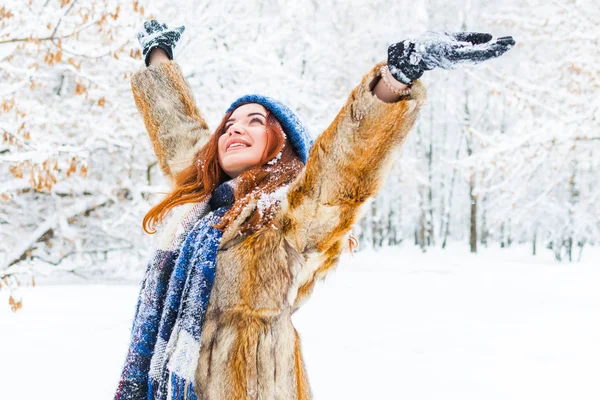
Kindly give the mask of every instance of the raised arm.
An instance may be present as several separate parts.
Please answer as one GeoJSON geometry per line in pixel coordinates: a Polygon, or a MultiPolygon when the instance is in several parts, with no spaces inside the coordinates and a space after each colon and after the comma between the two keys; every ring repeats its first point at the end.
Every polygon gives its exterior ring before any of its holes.
{"type": "Polygon", "coordinates": [[[172,183],[175,175],[190,165],[195,155],[206,142],[210,134],[209,129],[196,104],[191,89],[180,68],[172,59],[172,49],[175,45],[174,33],[180,35],[183,30],[169,29],[165,25],[153,24],[157,21],[152,21],[145,24],[146,32],[151,39],[145,39],[147,36],[139,36],[140,42],[144,50],[144,57],[147,67],[135,73],[130,80],[135,102],[142,117],[162,170],[172,183]],[[162,36],[155,31],[164,28],[162,36]]]}
{"type": "Polygon", "coordinates": [[[323,255],[329,252],[337,255],[350,229],[360,215],[360,206],[379,191],[389,172],[393,162],[399,155],[398,150],[414,124],[421,106],[425,102],[426,91],[419,81],[415,82],[410,93],[395,102],[387,103],[376,97],[372,91],[381,78],[381,68],[386,63],[380,63],[372,68],[353,91],[331,125],[318,137],[311,149],[305,169],[289,188],[284,218],[287,238],[297,250],[307,255],[314,253],[323,255]]]}
{"type": "Polygon", "coordinates": [[[361,206],[379,191],[389,172],[394,160],[400,156],[398,151],[414,124],[420,108],[425,101],[426,91],[419,81],[414,83],[410,94],[402,97],[397,102],[387,103],[374,96],[372,90],[381,79],[381,68],[386,63],[380,63],[371,69],[352,92],[332,123],[315,141],[310,151],[306,165],[301,174],[290,186],[287,197],[287,202],[283,203],[282,228],[287,241],[301,254],[304,261],[300,271],[291,272],[295,275],[289,300],[296,309],[312,290],[315,281],[323,277],[336,265],[351,228],[358,220],[362,214],[361,206]]]}
{"type": "Polygon", "coordinates": [[[311,290],[316,279],[321,278],[336,264],[351,228],[361,215],[361,206],[379,191],[387,176],[403,142],[413,126],[426,96],[425,89],[417,79],[426,71],[436,68],[451,69],[461,65],[475,64],[501,55],[515,44],[511,36],[492,41],[492,35],[470,32],[448,33],[429,32],[421,37],[393,44],[388,49],[388,61],[372,68],[353,91],[333,122],[312,146],[304,171],[291,185],[283,207],[282,226],[286,239],[303,258],[303,266],[295,274],[290,300],[296,309],[311,290]],[[412,83],[411,91],[394,102],[384,102],[374,95],[380,93],[382,79],[391,91],[401,93],[404,86],[412,83]]]}

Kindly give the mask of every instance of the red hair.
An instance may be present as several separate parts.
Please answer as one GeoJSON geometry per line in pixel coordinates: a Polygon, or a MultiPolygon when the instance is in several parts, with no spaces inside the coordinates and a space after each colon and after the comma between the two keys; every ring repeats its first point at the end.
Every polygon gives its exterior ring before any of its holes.
{"type": "MultiPolygon", "coordinates": [[[[249,202],[259,199],[262,195],[270,193],[292,182],[302,169],[304,165],[296,153],[286,141],[282,127],[274,116],[267,111],[266,125],[267,143],[261,161],[258,165],[240,174],[234,196],[235,201],[232,207],[215,227],[224,230],[240,213],[249,202]],[[276,162],[269,164],[275,157],[280,157],[276,162]]],[[[175,176],[175,188],[169,193],[156,205],[151,208],[143,219],[143,228],[146,233],[151,234],[156,233],[156,225],[161,222],[173,208],[181,204],[201,202],[211,195],[215,188],[222,183],[230,179],[218,164],[218,139],[225,131],[225,125],[234,110],[224,116],[220,124],[208,141],[195,156],[191,165],[175,176]]],[[[271,222],[274,214],[273,210],[276,204],[271,204],[266,210],[257,208],[241,227],[241,234],[250,233],[271,222]]]]}

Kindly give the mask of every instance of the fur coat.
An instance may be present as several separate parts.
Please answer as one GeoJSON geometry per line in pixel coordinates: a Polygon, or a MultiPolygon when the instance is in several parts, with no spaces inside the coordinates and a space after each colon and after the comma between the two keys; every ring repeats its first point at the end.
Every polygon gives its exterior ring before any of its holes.
{"type": "MultiPolygon", "coordinates": [[[[239,236],[238,228],[257,206],[252,202],[225,231],[217,252],[217,271],[203,328],[199,363],[194,377],[198,400],[277,399],[311,399],[311,393],[303,360],[299,335],[292,323],[291,316],[309,296],[316,282],[334,268],[348,240],[350,229],[360,219],[364,203],[379,191],[386,178],[403,142],[415,122],[419,110],[425,99],[425,89],[419,81],[414,83],[411,94],[394,103],[384,103],[374,96],[371,90],[380,78],[379,72],[382,62],[372,68],[352,92],[332,123],[314,142],[303,170],[289,187],[271,225],[249,235],[239,236]]],[[[177,64],[172,61],[142,69],[131,78],[135,102],[142,116],[162,170],[170,179],[190,164],[193,157],[207,141],[210,131],[197,106],[190,88],[177,64]]]]}

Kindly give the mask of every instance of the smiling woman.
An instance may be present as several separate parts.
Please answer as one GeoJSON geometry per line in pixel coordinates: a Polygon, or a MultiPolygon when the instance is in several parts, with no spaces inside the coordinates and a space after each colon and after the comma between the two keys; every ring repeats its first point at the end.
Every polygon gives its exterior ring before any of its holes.
{"type": "MultiPolygon", "coordinates": [[[[224,230],[244,210],[250,213],[239,227],[240,233],[250,233],[271,222],[271,211],[265,215],[265,209],[254,208],[251,212],[247,205],[256,201],[265,193],[272,193],[278,188],[291,183],[301,170],[310,142],[304,127],[292,118],[293,114],[287,107],[273,99],[259,95],[247,95],[237,100],[226,113],[214,134],[207,136],[205,144],[191,159],[191,163],[173,177],[175,188],[147,213],[143,222],[144,229],[149,233],[153,233],[156,225],[175,207],[185,203],[209,201],[213,203],[218,196],[212,196],[215,192],[223,194],[231,191],[235,202],[229,206],[219,223],[215,225],[224,230]],[[289,140],[275,114],[283,121],[290,135],[289,140]]],[[[169,165],[179,166],[181,162],[174,162],[169,165]]],[[[164,151],[167,146],[161,146],[158,151],[164,151]]],[[[160,160],[162,153],[157,151],[160,160]]]]}
{"type": "Polygon", "coordinates": [[[291,109],[269,97],[253,94],[243,96],[232,103],[212,136],[178,65],[172,61],[172,51],[183,30],[150,21],[139,37],[147,67],[132,76],[133,93],[163,171],[174,185],[172,191],[144,217],[144,228],[150,233],[158,222],[165,220],[155,257],[150,261],[143,282],[131,334],[131,344],[115,399],[237,400],[242,399],[309,399],[311,395],[301,351],[300,338],[290,318],[309,296],[315,284],[335,267],[343,250],[348,248],[351,229],[363,213],[365,202],[378,193],[425,100],[425,90],[418,80],[422,73],[437,66],[448,67],[467,60],[479,62],[503,54],[514,42],[491,42],[491,35],[474,33],[448,34],[401,42],[388,48],[388,60],[372,67],[353,91],[329,127],[312,143],[305,127],[291,109]]]}
{"type": "Polygon", "coordinates": [[[270,140],[268,136],[275,136],[276,134],[274,130],[267,131],[267,110],[261,104],[251,103],[239,107],[232,113],[225,126],[225,132],[220,134],[218,146],[218,160],[221,167],[229,177],[236,178],[241,173],[257,165],[264,163],[269,141],[275,142],[274,137],[270,140]]]}

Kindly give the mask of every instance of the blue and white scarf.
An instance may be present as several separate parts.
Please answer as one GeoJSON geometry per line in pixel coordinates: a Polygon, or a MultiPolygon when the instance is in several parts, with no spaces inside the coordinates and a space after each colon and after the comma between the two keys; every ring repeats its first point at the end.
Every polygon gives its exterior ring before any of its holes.
{"type": "Polygon", "coordinates": [[[156,251],[155,255],[149,263],[139,296],[131,333],[131,343],[118,388],[114,400],[172,400],[197,399],[194,390],[194,376],[198,361],[203,322],[215,276],[217,251],[223,232],[213,227],[230,208],[233,202],[233,186],[230,181],[219,186],[208,201],[194,205],[185,214],[181,221],[177,221],[178,230],[167,247],[156,251]]]}

